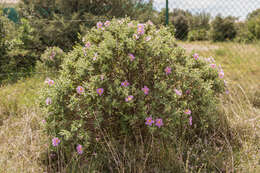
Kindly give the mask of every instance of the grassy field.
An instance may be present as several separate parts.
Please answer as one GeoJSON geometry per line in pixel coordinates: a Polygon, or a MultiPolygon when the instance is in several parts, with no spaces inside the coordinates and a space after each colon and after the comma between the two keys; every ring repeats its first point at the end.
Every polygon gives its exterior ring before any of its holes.
{"type": "MultiPolygon", "coordinates": [[[[225,135],[224,141],[219,142],[224,144],[218,147],[220,152],[227,152],[228,156],[225,162],[219,165],[226,165],[220,168],[216,163],[216,172],[238,172],[255,173],[260,172],[260,77],[260,44],[248,45],[244,45],[233,43],[220,43],[198,42],[190,43],[178,42],[179,45],[187,50],[187,54],[195,52],[204,57],[214,57],[217,64],[221,64],[228,84],[229,92],[221,97],[221,103],[220,107],[221,111],[227,119],[228,123],[232,130],[232,134],[238,139],[240,146],[233,145],[225,135]]],[[[42,172],[46,171],[44,166],[41,161],[42,154],[47,150],[47,137],[43,131],[42,115],[37,104],[38,92],[45,80],[45,76],[34,76],[34,77],[23,79],[16,83],[0,87],[0,172],[6,173],[21,172],[42,172]]],[[[220,157],[216,157],[220,160],[215,160],[210,151],[205,148],[203,157],[207,158],[209,163],[223,162],[220,157]]],[[[193,172],[189,165],[193,161],[188,159],[186,160],[180,160],[184,172],[193,172]]],[[[202,154],[198,154],[198,159],[201,159],[202,154]]],[[[177,154],[181,152],[177,150],[176,159],[178,159],[177,154]]]]}

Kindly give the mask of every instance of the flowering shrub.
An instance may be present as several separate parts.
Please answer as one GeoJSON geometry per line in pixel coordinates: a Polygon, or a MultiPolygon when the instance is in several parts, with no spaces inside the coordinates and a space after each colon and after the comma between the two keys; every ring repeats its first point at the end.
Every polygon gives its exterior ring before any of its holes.
{"type": "MultiPolygon", "coordinates": [[[[69,52],[62,65],[60,78],[54,80],[48,79],[46,83],[46,87],[42,92],[42,107],[46,114],[46,126],[48,134],[53,138],[60,140],[59,146],[63,146],[66,150],[82,154],[94,151],[93,147],[97,142],[96,137],[101,142],[103,137],[98,129],[109,131],[116,139],[121,140],[126,136],[130,139],[141,132],[144,136],[152,133],[156,136],[169,136],[173,133],[187,127],[190,132],[208,128],[218,118],[213,114],[216,109],[218,95],[224,91],[223,70],[219,67],[213,65],[214,58],[202,58],[197,54],[185,57],[184,50],[178,47],[173,36],[164,26],[158,29],[150,22],[142,24],[126,19],[113,21],[103,23],[99,22],[96,27],[91,29],[83,39],[83,44],[75,46],[74,50],[69,52]]],[[[44,56],[50,59],[50,50],[44,56]]]]}
{"type": "Polygon", "coordinates": [[[47,48],[43,54],[41,55],[41,59],[40,57],[42,63],[40,64],[41,68],[45,68],[45,70],[52,71],[58,71],[62,62],[65,57],[65,54],[62,49],[61,49],[57,47],[49,47],[51,48],[47,48]]]}

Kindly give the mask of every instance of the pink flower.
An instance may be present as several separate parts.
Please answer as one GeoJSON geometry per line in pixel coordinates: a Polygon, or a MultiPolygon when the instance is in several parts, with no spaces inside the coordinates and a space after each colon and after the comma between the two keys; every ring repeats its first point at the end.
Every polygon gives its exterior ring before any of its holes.
{"type": "Polygon", "coordinates": [[[156,121],[155,125],[160,128],[163,124],[163,120],[160,118],[158,119],[156,119],[156,121]]]}
{"type": "Polygon", "coordinates": [[[144,120],[146,120],[146,123],[144,124],[151,126],[154,122],[155,121],[151,118],[153,117],[148,117],[144,120]]]}
{"type": "Polygon", "coordinates": [[[211,69],[212,68],[216,68],[216,64],[210,64],[211,69]]]}
{"type": "Polygon", "coordinates": [[[222,79],[224,76],[224,72],[222,71],[219,72],[219,77],[222,79]]]}
{"type": "Polygon", "coordinates": [[[84,92],[84,88],[82,86],[78,86],[77,89],[76,89],[78,94],[83,94],[84,92]]]}
{"type": "Polygon", "coordinates": [[[210,62],[212,60],[210,58],[206,58],[205,61],[210,62]]]}
{"type": "Polygon", "coordinates": [[[107,21],[103,24],[107,27],[110,25],[110,21],[107,21]]]}
{"type": "Polygon", "coordinates": [[[182,91],[176,90],[178,89],[174,89],[175,93],[180,96],[182,95],[182,91]]]}
{"type": "Polygon", "coordinates": [[[228,95],[229,94],[229,90],[227,90],[224,92],[228,95]]]}
{"type": "Polygon", "coordinates": [[[59,138],[56,137],[52,139],[52,145],[56,147],[56,145],[57,147],[60,142],[59,138]]]}
{"type": "Polygon", "coordinates": [[[199,56],[196,52],[193,56],[196,61],[199,57],[199,56]]]}
{"type": "Polygon", "coordinates": [[[121,86],[128,87],[126,86],[130,86],[129,85],[128,81],[125,81],[121,83],[121,86]]]}
{"type": "Polygon", "coordinates": [[[52,102],[51,98],[48,97],[45,102],[46,102],[46,105],[50,105],[52,102]]]}
{"type": "Polygon", "coordinates": [[[146,39],[147,42],[151,40],[151,36],[147,36],[146,39]]]}
{"type": "Polygon", "coordinates": [[[185,114],[190,115],[191,114],[191,110],[187,109],[184,111],[185,114]]]}
{"type": "Polygon", "coordinates": [[[142,92],[143,91],[145,95],[148,95],[149,89],[147,86],[144,86],[144,88],[142,88],[142,92]]]}
{"type": "Polygon", "coordinates": [[[88,42],[85,44],[85,48],[90,48],[91,44],[92,43],[88,42]]]}
{"type": "Polygon", "coordinates": [[[102,22],[98,22],[97,24],[97,28],[100,29],[103,27],[103,23],[102,22]]]}
{"type": "Polygon", "coordinates": [[[192,116],[189,117],[189,123],[191,127],[192,124],[192,116]]]}
{"type": "Polygon", "coordinates": [[[126,102],[131,101],[134,97],[131,95],[126,98],[125,99],[126,102]]]}
{"type": "Polygon", "coordinates": [[[187,95],[190,94],[191,91],[189,90],[190,89],[186,90],[186,93],[187,95]]]}
{"type": "Polygon", "coordinates": [[[49,79],[47,82],[49,86],[50,86],[54,85],[54,81],[49,79]]]}
{"type": "Polygon", "coordinates": [[[144,30],[144,24],[138,24],[137,28],[137,32],[139,35],[143,35],[145,31],[144,30]]]}
{"type": "Polygon", "coordinates": [[[83,150],[82,145],[78,144],[76,148],[78,153],[78,154],[82,154],[83,152],[83,150]]]}
{"type": "Polygon", "coordinates": [[[45,124],[46,122],[45,118],[44,120],[43,118],[42,123],[45,124]]]}
{"type": "Polygon", "coordinates": [[[100,96],[103,94],[104,90],[103,88],[99,88],[98,87],[97,92],[99,95],[100,96]]]}
{"type": "Polygon", "coordinates": [[[133,61],[135,58],[136,57],[132,54],[130,53],[128,54],[131,61],[133,61]]]}
{"type": "Polygon", "coordinates": [[[171,67],[166,67],[165,69],[166,75],[170,74],[171,72],[171,67]]]}
{"type": "Polygon", "coordinates": [[[134,34],[133,36],[137,41],[139,38],[140,37],[136,34],[134,34]]]}

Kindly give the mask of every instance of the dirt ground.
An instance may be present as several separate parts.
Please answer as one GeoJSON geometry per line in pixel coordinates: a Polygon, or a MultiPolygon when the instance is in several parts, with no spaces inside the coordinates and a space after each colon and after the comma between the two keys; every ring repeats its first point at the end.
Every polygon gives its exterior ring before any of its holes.
{"type": "Polygon", "coordinates": [[[206,51],[219,49],[219,47],[215,45],[205,44],[201,44],[185,43],[177,43],[180,47],[184,48],[188,53],[192,52],[193,50],[202,51],[206,51]]]}

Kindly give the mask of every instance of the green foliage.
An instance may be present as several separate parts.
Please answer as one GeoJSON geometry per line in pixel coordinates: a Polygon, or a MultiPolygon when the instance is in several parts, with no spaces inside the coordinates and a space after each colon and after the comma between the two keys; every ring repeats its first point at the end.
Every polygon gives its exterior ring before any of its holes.
{"type": "Polygon", "coordinates": [[[54,79],[54,85],[47,85],[41,93],[41,105],[46,117],[46,130],[50,138],[57,137],[61,140],[59,149],[65,152],[66,158],[70,158],[71,154],[75,153],[77,144],[82,144],[85,156],[95,151],[101,153],[105,152],[101,147],[106,138],[103,133],[108,133],[110,138],[114,139],[122,144],[124,140],[131,141],[139,140],[140,136],[146,142],[152,135],[158,140],[164,137],[168,138],[174,134],[186,136],[190,138],[195,134],[202,134],[207,131],[213,130],[213,126],[218,122],[218,117],[211,113],[216,112],[216,105],[218,101],[218,95],[224,91],[224,83],[218,76],[217,68],[211,68],[203,58],[196,60],[191,56],[184,56],[184,50],[176,46],[175,40],[167,28],[162,27],[157,31],[155,26],[146,22],[144,26],[144,34],[137,39],[133,36],[137,34],[138,23],[129,19],[117,20],[113,19],[110,25],[101,29],[92,28],[83,39],[84,46],[78,45],[67,55],[62,65],[60,78],[54,79]],[[160,129],[154,125],[150,126],[145,124],[146,118],[151,116],[154,120],[161,117],[163,125],[160,129]],[[192,110],[193,124],[189,127],[189,116],[184,113],[188,109],[192,110]],[[150,89],[147,96],[143,91],[144,85],[150,89]],[[104,91],[100,96],[96,90],[101,87],[104,91]],[[123,81],[129,81],[129,86],[122,86],[123,81]],[[171,67],[171,73],[166,74],[165,69],[171,67]],[[175,89],[182,92],[181,96],[177,95],[175,89]],[[133,99],[127,100],[125,99],[132,95],[133,99]],[[85,90],[78,90],[80,85],[85,90]],[[189,131],[185,130],[188,126],[189,131]],[[95,138],[99,139],[98,143],[95,138]]]}
{"type": "Polygon", "coordinates": [[[175,36],[178,39],[182,39],[180,40],[186,39],[188,34],[189,28],[190,19],[192,15],[190,12],[179,9],[174,9],[172,13],[170,15],[169,22],[173,24],[176,29],[175,36]]]}
{"type": "Polygon", "coordinates": [[[209,23],[210,19],[210,15],[209,13],[205,13],[201,12],[203,13],[199,13],[191,16],[191,17],[189,25],[189,30],[198,30],[203,29],[208,30],[210,29],[210,25],[209,23]]]}
{"type": "Polygon", "coordinates": [[[0,84],[4,81],[8,82],[9,81],[14,81],[21,77],[25,77],[23,76],[19,76],[18,73],[31,72],[35,64],[37,55],[36,56],[35,52],[30,50],[30,46],[32,42],[33,36],[31,35],[32,31],[26,20],[22,19],[21,24],[19,25],[15,24],[4,16],[1,16],[1,20],[2,26],[1,24],[2,31],[5,35],[4,40],[2,40],[2,51],[2,55],[0,58],[0,73],[3,73],[0,77],[0,84]]]}
{"type": "Polygon", "coordinates": [[[113,17],[121,18],[122,17],[129,16],[133,18],[142,18],[142,20],[150,17],[150,13],[152,8],[151,4],[146,3],[142,0],[135,1],[123,0],[112,0],[108,1],[104,0],[57,0],[49,0],[43,1],[39,0],[31,1],[26,0],[22,0],[22,2],[20,5],[20,14],[24,17],[29,20],[31,25],[34,29],[34,35],[40,43],[38,42],[35,43],[40,46],[35,46],[34,48],[43,52],[47,47],[51,47],[55,46],[59,47],[66,52],[72,49],[74,44],[80,41],[78,38],[78,33],[82,34],[87,30],[94,26],[98,20],[104,21],[113,17]]]}
{"type": "Polygon", "coordinates": [[[42,54],[39,62],[36,69],[37,69],[37,71],[45,71],[58,72],[56,71],[60,70],[63,59],[64,61],[65,55],[65,54],[62,49],[61,49],[57,47],[50,47],[52,48],[47,48],[43,54],[42,54]]]}
{"type": "Polygon", "coordinates": [[[258,9],[257,9],[253,11],[247,15],[247,20],[250,20],[256,17],[259,17],[260,15],[260,8],[258,9]]]}
{"type": "Polygon", "coordinates": [[[211,29],[210,36],[212,41],[220,41],[233,40],[235,37],[237,33],[235,27],[235,21],[236,19],[230,16],[225,18],[224,18],[219,15],[220,16],[216,16],[216,18],[212,21],[211,25],[211,29]]]}
{"type": "Polygon", "coordinates": [[[234,40],[235,41],[241,43],[253,43],[251,42],[255,41],[255,37],[248,29],[248,23],[244,22],[246,23],[244,23],[240,22],[242,23],[237,23],[236,26],[237,34],[234,40]]]}
{"type": "MultiPolygon", "coordinates": [[[[201,39],[205,41],[206,37],[204,30],[209,30],[210,27],[209,22],[210,18],[210,14],[206,13],[200,13],[193,15],[188,11],[186,11],[179,9],[174,9],[173,12],[169,12],[170,19],[170,23],[174,26],[176,30],[174,36],[178,39],[179,39],[183,40],[188,38],[197,40],[197,39],[201,40],[201,39]],[[192,33],[188,35],[189,31],[193,32],[192,33]]],[[[161,22],[165,21],[165,9],[163,9],[159,16],[161,20],[161,22]]]]}
{"type": "Polygon", "coordinates": [[[260,39],[260,15],[258,16],[257,16],[253,18],[251,18],[248,22],[248,29],[252,35],[256,37],[258,39],[260,39]]]}
{"type": "Polygon", "coordinates": [[[197,41],[208,40],[208,38],[207,31],[204,29],[201,29],[197,30],[193,30],[189,32],[188,37],[188,41],[197,41]]]}
{"type": "Polygon", "coordinates": [[[168,26],[168,31],[173,35],[175,35],[176,31],[176,29],[172,23],[171,22],[168,26]]]}

